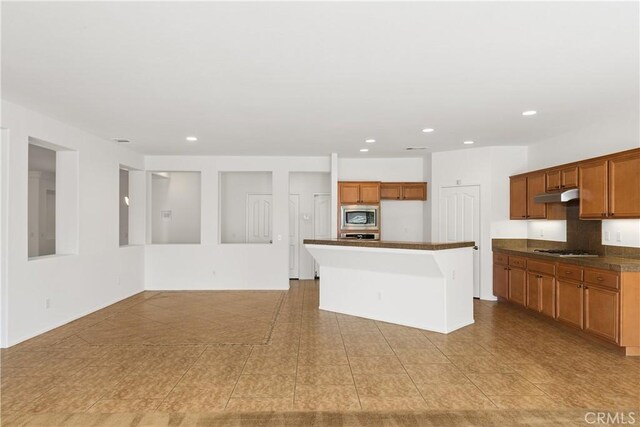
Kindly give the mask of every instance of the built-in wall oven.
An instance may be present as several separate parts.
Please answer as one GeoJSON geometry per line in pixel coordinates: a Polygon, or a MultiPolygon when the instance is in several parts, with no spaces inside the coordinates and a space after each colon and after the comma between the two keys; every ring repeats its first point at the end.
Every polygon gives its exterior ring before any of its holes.
{"type": "Polygon", "coordinates": [[[373,205],[343,205],[341,208],[341,231],[353,231],[360,232],[370,230],[379,230],[379,206],[373,205]]]}

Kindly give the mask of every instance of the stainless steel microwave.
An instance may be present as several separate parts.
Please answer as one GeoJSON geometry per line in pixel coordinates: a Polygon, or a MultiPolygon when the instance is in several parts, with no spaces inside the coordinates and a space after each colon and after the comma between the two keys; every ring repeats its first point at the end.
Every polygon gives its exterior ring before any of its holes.
{"type": "Polygon", "coordinates": [[[341,230],[375,230],[379,229],[379,207],[374,205],[343,205],[341,208],[341,230]]]}

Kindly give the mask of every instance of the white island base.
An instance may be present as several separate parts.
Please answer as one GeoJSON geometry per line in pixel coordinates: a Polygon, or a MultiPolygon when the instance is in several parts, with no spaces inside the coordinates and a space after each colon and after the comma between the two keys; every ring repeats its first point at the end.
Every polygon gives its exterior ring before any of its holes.
{"type": "Polygon", "coordinates": [[[319,264],[320,288],[319,309],[403,325],[443,333],[448,333],[473,323],[473,243],[466,247],[434,250],[412,249],[399,249],[395,247],[344,246],[334,242],[330,244],[315,244],[321,241],[308,241],[305,246],[319,264]]]}

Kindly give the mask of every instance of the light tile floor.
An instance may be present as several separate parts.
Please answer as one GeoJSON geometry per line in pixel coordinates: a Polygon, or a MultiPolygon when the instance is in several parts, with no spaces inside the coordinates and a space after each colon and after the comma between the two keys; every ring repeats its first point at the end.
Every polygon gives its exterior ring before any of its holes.
{"type": "Polygon", "coordinates": [[[531,410],[539,414],[556,410],[572,410],[578,418],[584,408],[640,412],[640,358],[627,358],[504,304],[475,301],[475,324],[447,335],[318,310],[318,283],[313,281],[292,281],[289,292],[145,292],[2,352],[1,393],[3,425],[63,423],[64,415],[134,413],[156,418],[161,426],[163,413],[240,413],[262,411],[358,411],[450,411],[491,410],[492,416],[507,416],[498,410],[531,410]]]}

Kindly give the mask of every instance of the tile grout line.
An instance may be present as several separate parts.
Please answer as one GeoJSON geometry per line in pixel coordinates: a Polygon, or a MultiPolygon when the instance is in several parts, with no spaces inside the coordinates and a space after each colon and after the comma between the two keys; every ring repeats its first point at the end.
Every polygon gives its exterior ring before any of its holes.
{"type": "Polygon", "coordinates": [[[360,406],[360,410],[362,410],[362,404],[360,398],[360,394],[357,387],[355,382],[355,378],[353,372],[350,359],[344,342],[344,337],[342,332],[342,328],[339,321],[338,316],[334,313],[339,330],[343,347],[348,363],[351,374],[351,377],[355,391],[358,398],[358,402],[360,406]]]}
{"type": "Polygon", "coordinates": [[[202,351],[197,358],[194,359],[194,360],[185,371],[180,378],[173,386],[170,391],[169,391],[158,405],[157,407],[160,407],[166,400],[173,391],[175,388],[182,380],[189,371],[202,356],[207,349],[208,347],[209,346],[205,346],[205,347],[202,351]]]}
{"type": "Polygon", "coordinates": [[[292,404],[294,409],[296,404],[296,394],[298,382],[298,373],[300,362],[300,352],[302,337],[302,326],[304,318],[304,303],[305,299],[304,299],[306,291],[306,287],[303,287],[302,290],[301,302],[300,313],[301,317],[300,318],[300,324],[298,330],[298,347],[296,363],[296,371],[294,381],[294,387],[293,400],[292,404]]]}
{"type": "Polygon", "coordinates": [[[401,365],[406,375],[407,375],[418,392],[424,403],[426,408],[426,406],[427,402],[417,385],[411,376],[406,369],[403,362],[401,360],[398,356],[395,349],[391,345],[388,341],[387,337],[385,335],[380,328],[377,321],[374,321],[375,326],[383,337],[385,341],[389,346],[401,365]]]}
{"type": "Polygon", "coordinates": [[[226,411],[226,409],[231,398],[232,398],[239,381],[242,376],[249,359],[253,353],[254,347],[252,344],[251,349],[243,364],[242,369],[240,373],[228,398],[224,408],[226,411]]]}

